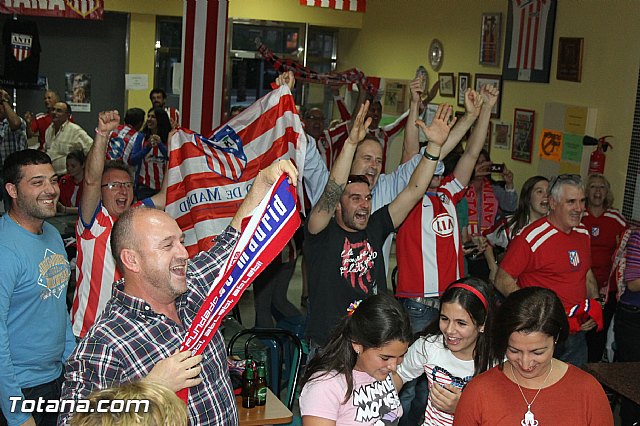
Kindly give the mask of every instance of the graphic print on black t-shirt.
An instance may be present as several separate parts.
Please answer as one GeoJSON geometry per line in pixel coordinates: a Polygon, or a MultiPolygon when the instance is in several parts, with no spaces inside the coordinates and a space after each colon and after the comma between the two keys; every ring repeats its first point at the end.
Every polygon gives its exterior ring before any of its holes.
{"type": "Polygon", "coordinates": [[[30,83],[36,83],[38,78],[38,73],[40,54],[41,50],[38,33],[37,26],[34,22],[10,19],[6,21],[3,30],[3,42],[5,49],[4,78],[17,82],[30,83]]]}
{"type": "Polygon", "coordinates": [[[372,276],[372,272],[378,253],[372,248],[367,239],[353,243],[345,236],[341,258],[340,275],[349,281],[353,289],[359,289],[368,295],[370,290],[375,280],[372,276]]]}

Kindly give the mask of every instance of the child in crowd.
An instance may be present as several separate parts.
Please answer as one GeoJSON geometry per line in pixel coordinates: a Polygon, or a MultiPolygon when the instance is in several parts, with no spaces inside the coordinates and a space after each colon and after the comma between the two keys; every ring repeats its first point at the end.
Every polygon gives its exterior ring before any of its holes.
{"type": "Polygon", "coordinates": [[[412,337],[408,316],[397,300],[385,294],[379,294],[368,298],[360,303],[351,304],[352,313],[342,319],[330,338],[329,342],[309,364],[303,378],[303,387],[299,401],[304,426],[323,425],[396,425],[403,412],[398,395],[393,383],[392,374],[406,352],[412,337]]]}
{"type": "Polygon", "coordinates": [[[424,425],[449,425],[453,423],[454,413],[463,388],[476,375],[485,371],[494,364],[491,360],[488,330],[493,317],[493,293],[491,285],[479,278],[469,277],[453,282],[440,297],[440,314],[438,320],[431,322],[412,345],[394,376],[394,380],[398,389],[405,383],[426,373],[429,384],[430,392],[425,412],[424,425]]]}

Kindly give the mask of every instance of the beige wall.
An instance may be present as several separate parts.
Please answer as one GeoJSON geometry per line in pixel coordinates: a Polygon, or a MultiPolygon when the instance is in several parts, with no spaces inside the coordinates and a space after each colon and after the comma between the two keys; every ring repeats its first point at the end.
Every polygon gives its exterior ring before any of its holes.
{"type": "MultiPolygon", "coordinates": [[[[636,22],[640,12],[640,2],[629,0],[563,0],[558,2],[551,77],[549,84],[514,82],[504,82],[501,121],[513,123],[513,111],[515,107],[536,110],[536,144],[540,134],[545,102],[556,102],[598,108],[597,136],[613,134],[614,151],[608,151],[605,173],[612,183],[617,206],[621,206],[628,158],[639,69],[640,29],[636,22]],[[584,37],[584,53],[582,83],[555,80],[558,39],[560,37],[584,37]]],[[[481,14],[485,12],[503,12],[503,52],[507,7],[507,2],[502,0],[451,0],[445,1],[403,0],[391,2],[370,0],[361,31],[341,30],[339,42],[339,70],[356,65],[369,74],[389,78],[412,78],[418,65],[426,65],[432,83],[438,77],[427,64],[427,50],[432,38],[438,38],[443,42],[445,54],[441,72],[462,72],[500,74],[501,68],[480,66],[478,62],[481,14]]],[[[538,170],[538,148],[534,146],[534,158],[531,165],[511,160],[510,151],[492,150],[493,161],[506,162],[515,171],[517,187],[538,170]]],[[[434,102],[452,102],[452,98],[436,98],[434,102]]],[[[395,143],[394,155],[398,158],[399,145],[395,143]]]]}
{"type": "MultiPolygon", "coordinates": [[[[612,181],[617,207],[621,204],[626,173],[639,68],[640,28],[635,22],[640,14],[640,2],[633,0],[564,0],[558,2],[550,84],[514,82],[504,82],[503,89],[501,120],[512,124],[514,107],[536,110],[536,143],[541,130],[545,102],[556,102],[592,107],[598,110],[597,135],[613,134],[614,150],[607,153],[606,175],[612,181]],[[558,38],[562,37],[583,37],[585,49],[581,83],[555,80],[558,38]]],[[[278,21],[301,22],[340,28],[338,70],[357,66],[368,74],[389,78],[412,79],[418,65],[426,65],[432,83],[438,77],[427,64],[427,49],[432,39],[437,38],[443,42],[445,54],[441,72],[459,72],[500,74],[502,68],[479,66],[478,61],[481,14],[485,12],[503,12],[502,52],[504,48],[507,2],[503,0],[369,0],[366,14],[346,12],[300,6],[298,0],[229,0],[229,16],[246,19],[265,19],[278,21]]],[[[153,42],[155,38],[155,14],[181,16],[183,2],[179,0],[105,0],[105,9],[131,13],[129,68],[132,73],[148,73],[153,85],[153,42]]],[[[517,173],[516,186],[538,170],[537,147],[534,147],[534,159],[531,165],[510,160],[510,151],[492,150],[493,161],[505,161],[517,173]]],[[[148,104],[147,92],[129,92],[129,106],[148,104]]],[[[434,102],[452,102],[452,98],[436,98],[434,102]]],[[[399,146],[396,142],[392,156],[398,158],[399,146]]]]}

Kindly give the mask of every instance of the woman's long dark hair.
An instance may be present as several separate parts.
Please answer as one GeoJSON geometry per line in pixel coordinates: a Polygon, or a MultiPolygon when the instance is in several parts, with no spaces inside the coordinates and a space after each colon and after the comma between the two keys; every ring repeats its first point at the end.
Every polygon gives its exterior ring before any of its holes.
{"type": "MultiPolygon", "coordinates": [[[[171,131],[172,127],[170,120],[168,115],[163,108],[157,107],[149,109],[148,113],[153,112],[156,120],[157,126],[156,133],[160,136],[161,140],[164,144],[167,144],[169,132],[171,131]]],[[[151,136],[151,132],[146,123],[142,131],[147,139],[151,136]]]]}
{"type": "Polygon", "coordinates": [[[334,330],[326,346],[309,362],[302,380],[302,387],[311,380],[331,373],[344,374],[347,384],[344,403],[349,399],[353,391],[353,370],[357,361],[357,355],[353,348],[352,343],[361,344],[364,349],[377,348],[396,340],[409,344],[413,338],[407,313],[397,300],[387,294],[378,294],[370,297],[361,302],[358,308],[349,316],[345,316],[334,330]]]}
{"type": "MultiPolygon", "coordinates": [[[[493,286],[485,280],[474,277],[467,277],[454,282],[444,291],[440,297],[440,314],[444,303],[457,303],[465,309],[476,327],[484,326],[485,332],[479,332],[473,353],[474,359],[474,375],[477,375],[489,369],[495,364],[495,360],[491,356],[491,336],[489,332],[493,321],[493,317],[495,309],[493,286]],[[458,283],[467,284],[480,292],[486,301],[488,308],[486,309],[481,299],[475,294],[467,289],[452,286],[458,283]]],[[[442,335],[439,322],[440,319],[438,315],[420,334],[422,336],[433,336],[442,335]]]]}
{"type": "Polygon", "coordinates": [[[522,187],[519,198],[518,207],[512,218],[508,220],[507,224],[508,234],[510,236],[514,236],[523,228],[528,224],[530,219],[529,214],[531,206],[531,196],[535,185],[541,181],[549,181],[546,177],[538,175],[526,180],[522,187]]]}

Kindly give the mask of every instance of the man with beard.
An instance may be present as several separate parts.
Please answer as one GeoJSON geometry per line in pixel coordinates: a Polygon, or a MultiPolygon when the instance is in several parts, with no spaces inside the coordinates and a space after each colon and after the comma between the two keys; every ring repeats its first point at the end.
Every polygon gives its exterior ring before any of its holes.
{"type": "Polygon", "coordinates": [[[349,174],[354,156],[364,161],[378,161],[382,155],[382,146],[378,141],[365,138],[372,119],[365,116],[370,103],[366,102],[360,109],[348,138],[332,169],[324,191],[317,204],[313,207],[306,226],[303,250],[309,261],[309,318],[307,334],[310,339],[312,353],[325,344],[331,330],[345,314],[350,303],[386,290],[386,277],[384,260],[381,255],[382,245],[387,237],[405,218],[427,189],[432,177],[444,143],[455,120],[449,121],[452,108],[448,105],[440,105],[432,123],[429,127],[419,122],[430,141],[406,188],[400,192],[397,198],[371,215],[371,182],[367,176],[349,174]],[[359,150],[365,150],[366,155],[358,157],[359,150]]]}
{"type": "MultiPolygon", "coordinates": [[[[238,417],[227,365],[223,336],[217,330],[201,355],[191,356],[190,352],[179,352],[181,342],[208,294],[211,286],[239,239],[242,220],[252,212],[283,173],[288,174],[290,183],[296,185],[297,171],[290,161],[281,160],[260,171],[247,195],[230,224],[218,237],[211,248],[188,259],[188,252],[183,244],[184,236],[176,221],[162,211],[140,207],[124,212],[113,227],[111,245],[119,269],[123,272],[123,279],[114,283],[112,296],[99,320],[81,341],[67,362],[62,400],[86,398],[92,391],[142,379],[161,383],[174,391],[190,387],[188,403],[189,424],[203,426],[209,425],[224,426],[238,424],[238,417]]],[[[60,415],[59,424],[67,424],[68,413],[60,415]]]]}
{"type": "MultiPolygon", "coordinates": [[[[583,182],[579,175],[563,174],[552,179],[548,190],[549,214],[525,227],[511,242],[497,272],[495,283],[496,288],[505,296],[524,287],[538,286],[553,290],[559,297],[568,313],[576,306],[583,306],[587,297],[598,298],[598,287],[595,277],[591,271],[590,233],[581,225],[581,217],[585,210],[585,195],[583,182]]],[[[580,322],[579,331],[572,332],[564,343],[556,348],[555,357],[579,367],[587,362],[587,347],[585,333],[596,326],[596,321],[585,314],[577,317],[580,322]]]]}
{"type": "Polygon", "coordinates": [[[56,205],[60,192],[56,175],[48,155],[38,150],[26,149],[7,156],[3,172],[6,190],[12,200],[9,212],[0,218],[0,307],[0,358],[2,366],[0,370],[0,424],[54,425],[58,413],[35,412],[31,413],[21,410],[24,400],[37,401],[39,397],[49,400],[57,400],[60,395],[62,366],[75,345],[66,306],[66,290],[71,271],[62,239],[56,228],[44,220],[56,215],[56,205]],[[11,397],[18,398],[14,408],[11,397]]]}
{"type": "Polygon", "coordinates": [[[166,106],[166,101],[167,97],[166,92],[162,89],[158,88],[154,88],[150,93],[149,97],[152,104],[152,108],[163,108],[169,117],[173,129],[180,126],[180,112],[175,108],[166,106]]]}

